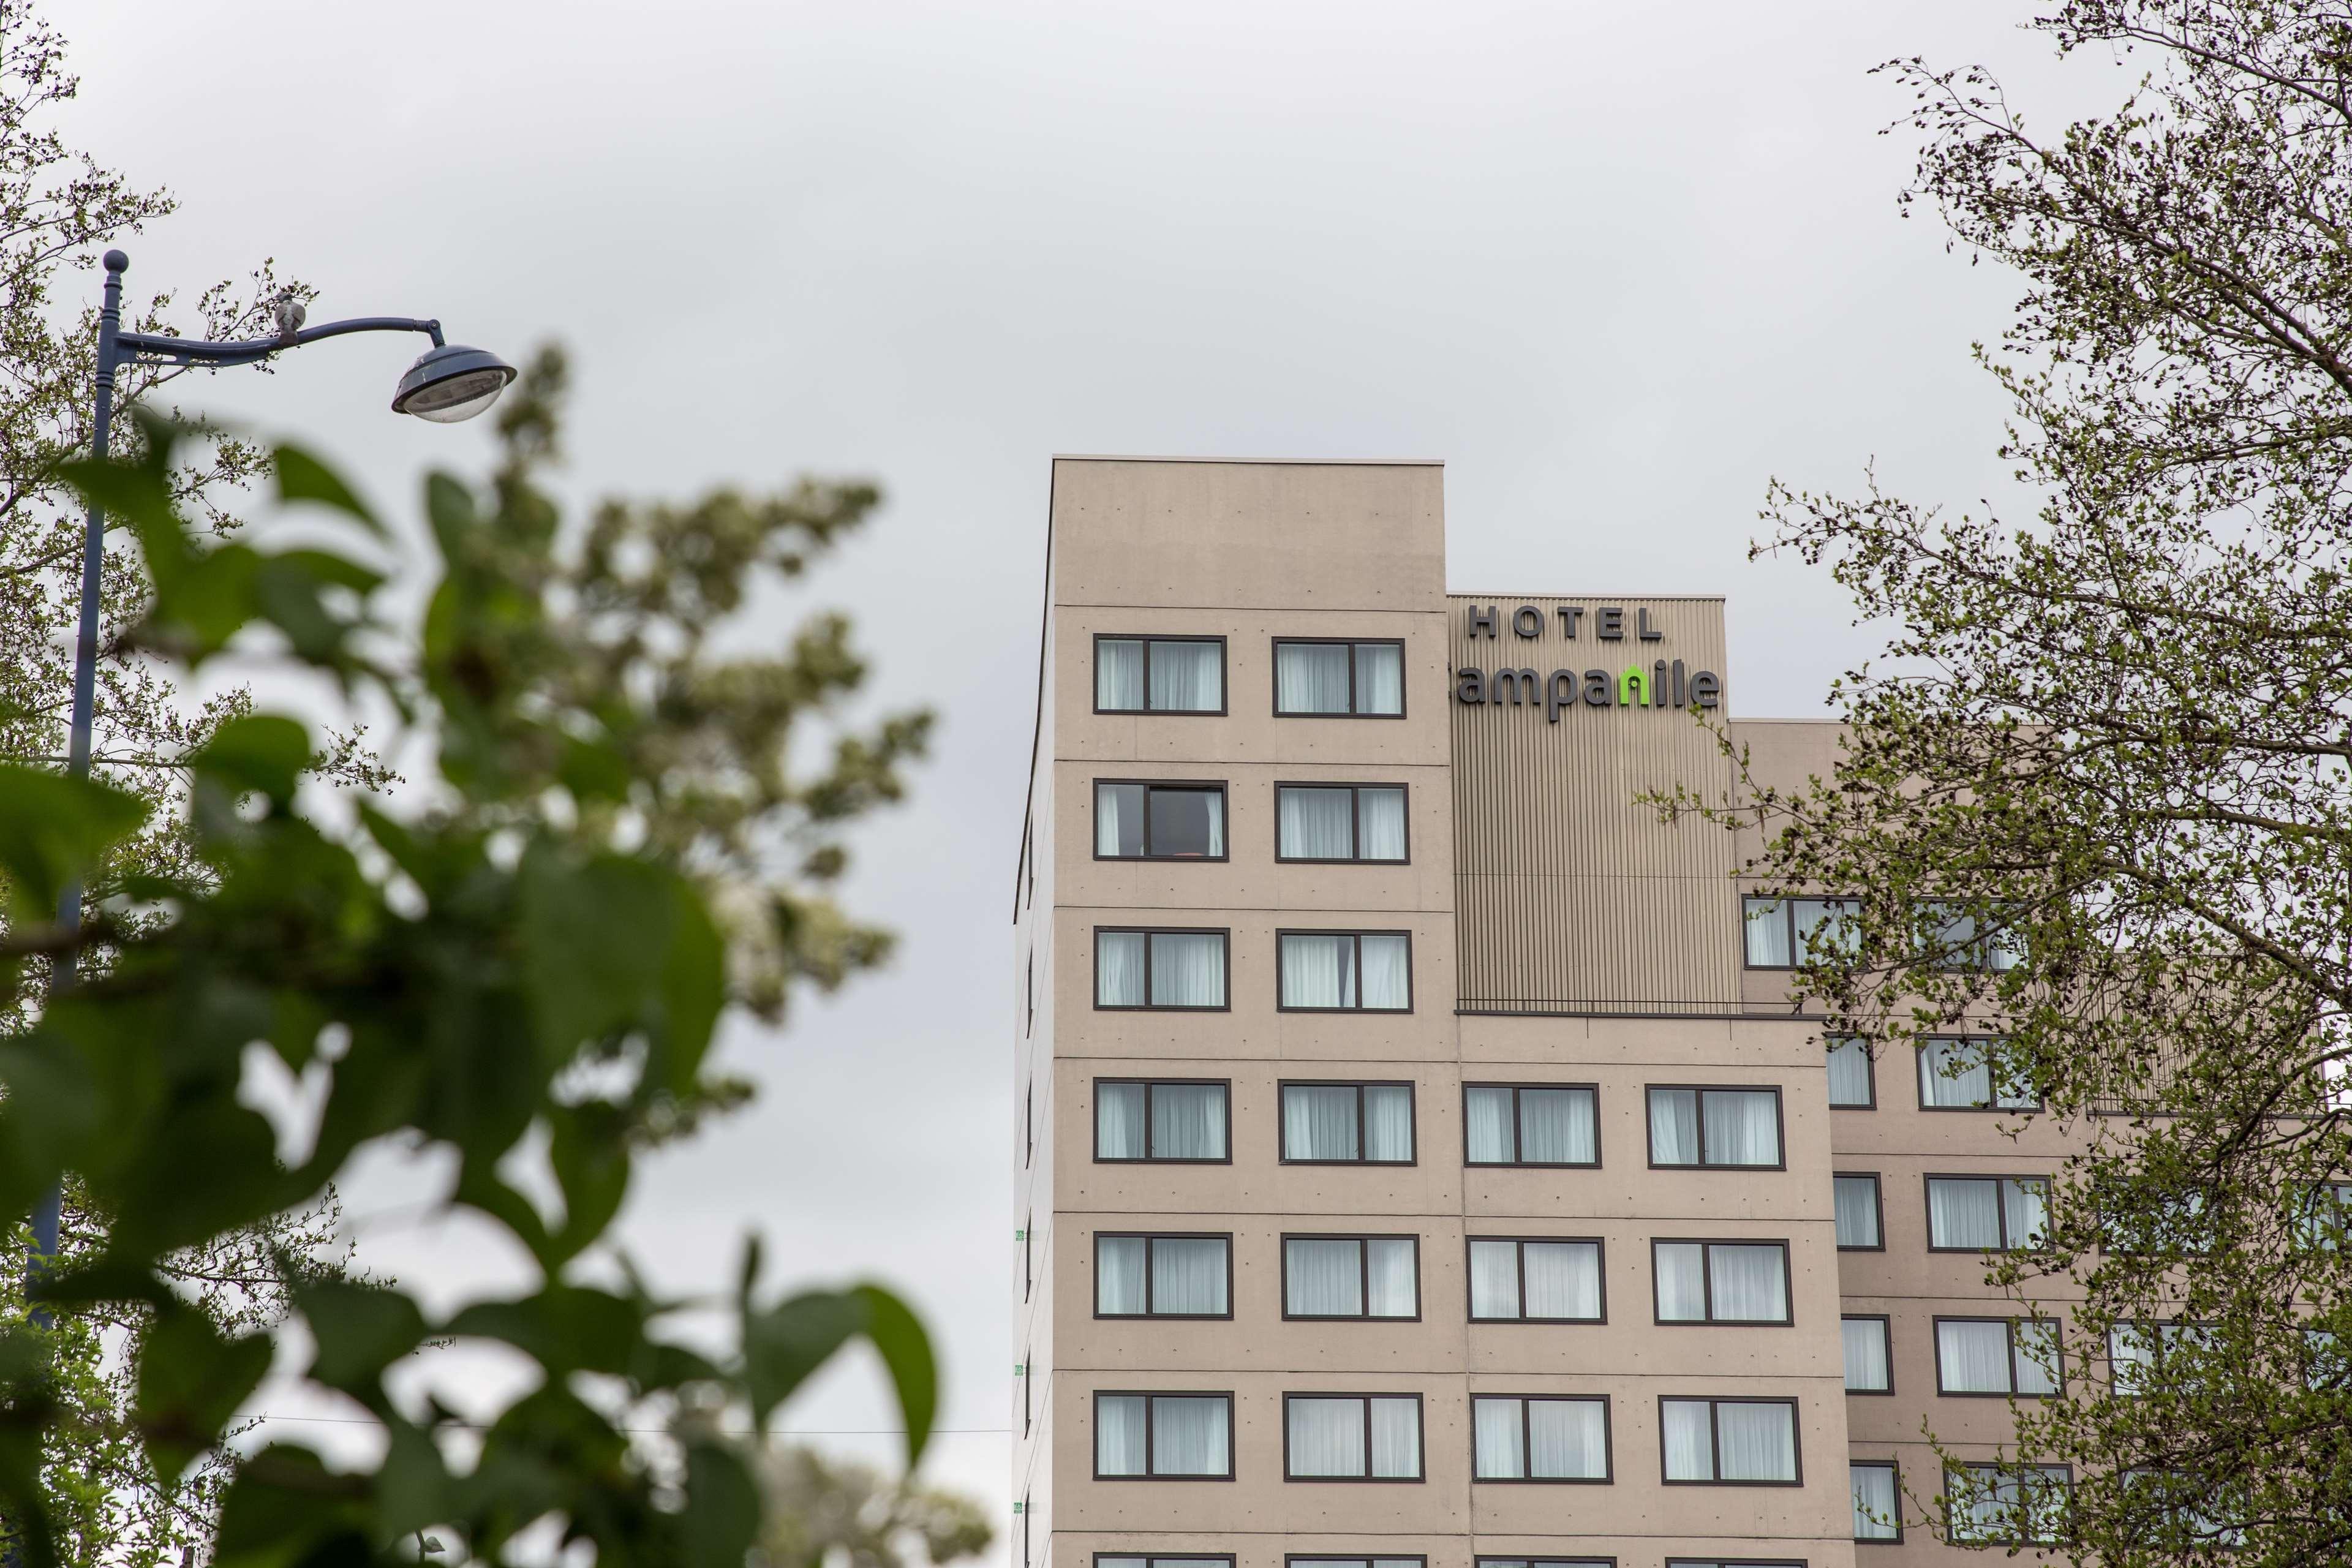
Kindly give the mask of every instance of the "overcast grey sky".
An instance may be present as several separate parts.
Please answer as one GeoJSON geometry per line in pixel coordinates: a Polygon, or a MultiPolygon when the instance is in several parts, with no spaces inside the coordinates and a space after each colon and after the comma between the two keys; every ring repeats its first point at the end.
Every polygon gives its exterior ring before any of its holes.
{"type": "MultiPolygon", "coordinates": [[[[1007,1518],[1013,977],[1006,918],[1030,733],[1048,458],[1055,451],[1444,458],[1452,578],[1459,590],[1721,593],[1730,597],[1729,705],[1746,716],[1818,712],[1828,679],[1869,649],[1826,582],[1794,564],[1745,561],[1766,479],[1851,489],[1871,459],[1890,489],[1961,504],[1997,491],[2000,403],[1965,351],[1999,331],[2016,282],[1948,255],[1934,220],[1895,217],[1911,142],[1875,134],[1906,102],[1870,65],[1895,54],[1991,61],[2031,91],[2054,71],[2015,5],[1800,0],[1647,4],[1233,0],[788,3],[450,0],[47,0],[85,82],[68,130],[106,162],[178,194],[184,211],[130,243],[133,298],[241,272],[264,254],[323,291],[312,314],[438,314],[454,338],[520,354],[551,337],[572,348],[578,378],[569,481],[581,495],[780,484],[800,469],[877,476],[891,498],[876,528],[789,607],[843,605],[887,646],[877,700],[936,705],[943,728],[909,805],[862,835],[856,902],[905,936],[898,964],[775,1035],[736,1030],[728,1059],[766,1084],[759,1106],[648,1173],[627,1215],[631,1237],[677,1284],[718,1284],[748,1227],[793,1275],[891,1279],[919,1298],[948,1355],[951,1391],[933,1468],[1007,1518]]],[[[351,464],[387,507],[411,509],[422,465],[478,462],[485,435],[391,418],[383,406],[412,346],[361,338],[196,389],[200,405],[303,435],[351,464]]],[[[499,1270],[470,1232],[403,1226],[396,1213],[364,1234],[372,1260],[453,1291],[499,1270]]],[[[829,1431],[888,1424],[871,1377],[852,1368],[796,1405],[790,1425],[829,1431]]],[[[397,1209],[395,1182],[353,1196],[369,1212],[397,1209]]]]}

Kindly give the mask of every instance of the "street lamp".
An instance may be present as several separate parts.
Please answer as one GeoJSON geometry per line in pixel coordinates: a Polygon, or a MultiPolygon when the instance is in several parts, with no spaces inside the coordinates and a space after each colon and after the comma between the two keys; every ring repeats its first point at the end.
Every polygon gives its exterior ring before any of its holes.
{"type": "MultiPolygon", "coordinates": [[[[387,317],[354,318],[305,329],[299,305],[280,306],[278,336],[229,342],[209,342],[121,330],[121,283],[130,260],[122,250],[109,249],[102,259],[107,275],[98,331],[92,458],[102,462],[108,455],[117,370],[127,365],[224,366],[263,363],[278,353],[330,337],[375,331],[423,332],[434,345],[402,375],[391,409],[436,423],[456,423],[483,413],[517,376],[517,370],[487,351],[446,343],[438,321],[387,317]]],[[[71,717],[68,773],[86,778],[90,769],[99,609],[104,526],[102,509],[93,500],[87,511],[71,717]]],[[[33,1216],[34,1243],[27,1278],[58,1250],[62,1190],[51,1189],[33,1216]]],[[[68,938],[79,931],[81,890],[78,881],[65,889],[59,902],[58,922],[68,938]]],[[[77,967],[74,951],[61,947],[51,978],[51,994],[71,984],[77,967]]]]}

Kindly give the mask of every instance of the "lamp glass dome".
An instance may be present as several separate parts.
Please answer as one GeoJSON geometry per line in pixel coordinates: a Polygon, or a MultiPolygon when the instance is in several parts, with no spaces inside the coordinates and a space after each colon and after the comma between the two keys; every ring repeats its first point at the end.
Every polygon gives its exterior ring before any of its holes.
{"type": "Polygon", "coordinates": [[[514,368],[486,351],[453,344],[434,348],[419,358],[403,377],[392,405],[394,412],[408,414],[436,423],[457,423],[474,417],[490,406],[518,374],[514,368]]]}

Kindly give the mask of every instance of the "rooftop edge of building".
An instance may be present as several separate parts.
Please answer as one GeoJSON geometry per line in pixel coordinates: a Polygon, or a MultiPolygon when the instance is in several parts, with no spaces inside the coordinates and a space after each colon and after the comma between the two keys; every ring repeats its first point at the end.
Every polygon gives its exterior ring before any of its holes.
{"type": "Polygon", "coordinates": [[[1377,467],[1444,468],[1446,460],[1440,458],[1305,458],[1192,455],[1055,453],[1049,460],[1053,462],[1146,463],[1318,467],[1377,467]]]}

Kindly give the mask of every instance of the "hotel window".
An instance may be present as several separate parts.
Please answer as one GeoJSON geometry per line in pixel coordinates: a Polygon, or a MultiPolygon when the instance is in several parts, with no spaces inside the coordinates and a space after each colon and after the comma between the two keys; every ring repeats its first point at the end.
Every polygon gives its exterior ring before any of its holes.
{"type": "Polygon", "coordinates": [[[1853,952],[1857,931],[1848,924],[1847,900],[1830,898],[1785,898],[1748,896],[1742,899],[1746,966],[1754,969],[1793,969],[1811,958],[1827,959],[1835,953],[1853,952]]]}
{"type": "Polygon", "coordinates": [[[1875,1110],[1874,1058],[1868,1042],[1857,1037],[1844,1037],[1829,1041],[1826,1054],[1829,1104],[1833,1108],[1875,1110]]]}
{"type": "Polygon", "coordinates": [[[2045,1544],[2057,1542],[2069,1498],[2072,1474],[2065,1467],[1976,1463],[1951,1466],[1945,1474],[1948,1533],[1955,1543],[1971,1545],[2045,1544]]]}
{"type": "Polygon", "coordinates": [[[1902,1540],[1900,1493],[1897,1467],[1893,1461],[1851,1462],[1850,1467],[1853,1514],[1853,1539],[1858,1542],[1898,1542],[1902,1540]]]}
{"type": "Polygon", "coordinates": [[[1410,936],[1404,932],[1279,931],[1279,1007],[1286,1011],[1412,1011],[1410,936]]]}
{"type": "Polygon", "coordinates": [[[1309,1320],[1414,1320],[1419,1317],[1417,1237],[1391,1236],[1286,1236],[1283,1239],[1284,1318],[1309,1320]]]}
{"type": "Polygon", "coordinates": [[[1597,1089],[1584,1085],[1467,1085],[1464,1089],[1465,1163],[1472,1165],[1598,1166],[1597,1089]]]}
{"type": "Polygon", "coordinates": [[[1286,1568],[1427,1568],[1426,1555],[1371,1557],[1339,1557],[1293,1554],[1285,1558],[1286,1568]]]}
{"type": "Polygon", "coordinates": [[[1097,1314],[1098,1318],[1156,1317],[1230,1319],[1230,1235],[1097,1233],[1096,1239],[1097,1314]]]}
{"type": "Polygon", "coordinates": [[[1475,1568],[1617,1568],[1615,1560],[1601,1558],[1561,1558],[1554,1557],[1528,1559],[1480,1556],[1475,1559],[1475,1568]]]}
{"type": "Polygon", "coordinates": [[[1421,1401],[1419,1396],[1340,1395],[1285,1394],[1285,1474],[1289,1480],[1419,1480],[1423,1479],[1421,1401]]]}
{"type": "Polygon", "coordinates": [[[1379,1163],[1409,1164],[1414,1163],[1413,1090],[1410,1083],[1286,1082],[1280,1085],[1282,1162],[1287,1163],[1379,1163]]]}
{"type": "Polygon", "coordinates": [[[1850,1394],[1892,1394],[1888,1318],[1882,1315],[1844,1316],[1841,1321],[1843,1347],[1844,1390],[1850,1394]]]}
{"type": "Polygon", "coordinates": [[[1605,1321],[1601,1243],[1587,1239],[1471,1237],[1468,1242],[1469,1317],[1473,1321],[1569,1322],[1605,1321]]]}
{"type": "Polygon", "coordinates": [[[1232,1479],[1232,1394],[1099,1393],[1095,1395],[1096,1479],[1232,1479]]]}
{"type": "Polygon", "coordinates": [[[1607,1402],[1603,1397],[1473,1396],[1474,1480],[1507,1482],[1607,1482],[1612,1479],[1607,1402]]]}
{"type": "Polygon", "coordinates": [[[1678,1484],[1799,1485],[1799,1462],[1795,1400],[1721,1398],[1717,1399],[1662,1398],[1660,1402],[1664,1481],[1678,1484]]]}
{"type": "Polygon", "coordinates": [[[2245,1545],[2246,1527],[2211,1510],[2215,1499],[2210,1483],[2200,1476],[2164,1469],[2137,1467],[2123,1470],[2124,1492],[2136,1513],[2165,1539],[2177,1541],[2182,1557],[2200,1548],[2240,1549],[2245,1545]]]}
{"type": "Polygon", "coordinates": [[[2002,1063],[2000,1040],[1987,1037],[1929,1037],[1917,1047],[1919,1102],[1922,1110],[2031,1110],[2040,1109],[2041,1099],[2012,1068],[2002,1063]]]}
{"type": "Polygon", "coordinates": [[[1406,792],[1402,785],[1276,784],[1277,860],[1321,863],[1404,862],[1408,859],[1406,792]]]}
{"type": "Polygon", "coordinates": [[[2108,1250],[2126,1255],[2158,1256],[2208,1253],[2214,1246],[2211,1223],[2206,1218],[2204,1192],[2193,1190],[2157,1195],[2147,1208],[2126,1214],[2101,1213],[2102,1243],[2108,1250]]]}
{"type": "Polygon", "coordinates": [[[2055,1396],[2063,1388],[2062,1350],[2056,1323],[2027,1320],[1936,1318],[1938,1394],[1949,1395],[1990,1395],[2037,1398],[2055,1396]]]}
{"type": "Polygon", "coordinates": [[[1733,1323],[1784,1325],[1790,1322],[1787,1243],[1717,1242],[1653,1240],[1655,1319],[1659,1323],[1733,1323]]]}
{"type": "Polygon", "coordinates": [[[1977,919],[1955,901],[1931,900],[1921,906],[1917,931],[1921,952],[1926,956],[1941,960],[1937,967],[1956,972],[1968,971],[2005,972],[2016,966],[2021,957],[2015,939],[1997,930],[1980,931],[1977,919]]]}
{"type": "Polygon", "coordinates": [[[1228,934],[1223,931],[1096,928],[1097,1006],[1099,1010],[1171,1009],[1175,1010],[1226,1010],[1228,934]]]}
{"type": "Polygon", "coordinates": [[[2124,1397],[2137,1397],[2161,1389],[2166,1384],[2179,1384],[2179,1367],[2170,1379],[2161,1376],[2166,1363],[2178,1355],[2183,1343],[2190,1347],[2189,1362],[2197,1352],[2211,1347],[2211,1331],[2203,1326],[2171,1323],[2126,1322],[2115,1325],[2108,1332],[2108,1349],[2114,1394],[2124,1397]]]}
{"type": "Polygon", "coordinates": [[[1276,664],[1275,713],[1278,716],[1364,716],[1398,717],[1403,716],[1402,644],[1398,641],[1276,640],[1274,645],[1276,664]]]}
{"type": "Polygon", "coordinates": [[[2302,1249],[2315,1251],[2339,1251],[2347,1231],[2352,1231],[2352,1184],[2329,1183],[2313,1188],[2296,1224],[2296,1242],[2302,1249]]]}
{"type": "Polygon", "coordinates": [[[1031,1363],[1030,1356],[1034,1352],[1024,1352],[1024,1358],[1018,1367],[1021,1383],[1022,1395],[1023,1434],[1024,1437],[1030,1434],[1032,1426],[1031,1363]]]}
{"type": "Polygon", "coordinates": [[[1113,1553],[1097,1553],[1094,1559],[1094,1568],[1234,1568],[1235,1558],[1231,1554],[1208,1554],[1193,1553],[1150,1555],[1113,1553]]]}
{"type": "Polygon", "coordinates": [[[1034,1214],[1024,1216],[1024,1223],[1017,1234],[1023,1250],[1024,1300],[1028,1300],[1034,1288],[1033,1250],[1034,1214]]]}
{"type": "Polygon", "coordinates": [[[1926,1179],[1930,1250],[1975,1252],[2023,1250],[2040,1245],[2046,1216],[2047,1181],[2042,1178],[1929,1177],[1926,1179]]]}
{"type": "Polygon", "coordinates": [[[1223,638],[1137,638],[1097,636],[1095,640],[1096,673],[1096,711],[1103,713],[1154,712],[1218,714],[1225,712],[1223,638]]]}
{"type": "Polygon", "coordinates": [[[2332,1331],[2305,1329],[2302,1334],[2304,1357],[2304,1386],[2313,1390],[2329,1390],[2344,1388],[2352,1379],[2352,1358],[2347,1358],[2340,1348],[2337,1337],[2332,1331]]]}
{"type": "Polygon", "coordinates": [[[1175,1163],[1229,1163],[1229,1086],[1224,1081],[1096,1079],[1096,1160],[1099,1163],[1160,1162],[1175,1163]]]}
{"type": "Polygon", "coordinates": [[[1225,834],[1225,791],[1223,785],[1171,784],[1098,780],[1095,785],[1096,859],[1227,859],[1225,834]]]}
{"type": "Polygon", "coordinates": [[[1647,1090],[1651,1165],[1661,1167],[1717,1167],[1744,1169],[1779,1169],[1782,1167],[1779,1090],[1772,1089],[1653,1087],[1647,1090]]]}
{"type": "Polygon", "coordinates": [[[1737,1558],[1733,1559],[1702,1559],[1671,1558],[1666,1560],[1665,1568],[1808,1568],[1803,1560],[1737,1558]]]}
{"type": "Polygon", "coordinates": [[[1875,1173],[1838,1173],[1833,1175],[1833,1206],[1836,1246],[1841,1250],[1884,1250],[1879,1178],[1875,1173]]]}

